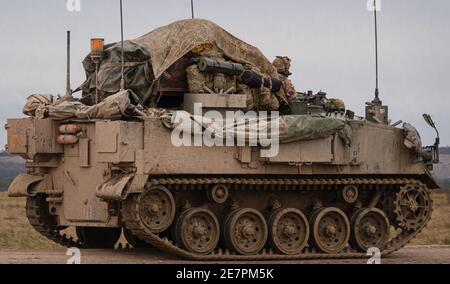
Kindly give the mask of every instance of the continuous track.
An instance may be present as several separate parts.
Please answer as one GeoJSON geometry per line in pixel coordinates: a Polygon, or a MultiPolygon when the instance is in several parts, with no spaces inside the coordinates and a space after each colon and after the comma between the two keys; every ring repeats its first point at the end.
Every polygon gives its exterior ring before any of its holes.
{"type": "MultiPolygon", "coordinates": [[[[123,204],[122,209],[122,217],[124,225],[135,235],[152,246],[164,252],[186,259],[201,261],[256,261],[281,260],[328,259],[366,258],[366,254],[356,252],[349,248],[338,254],[328,254],[316,252],[314,248],[310,247],[305,248],[300,255],[287,255],[277,254],[270,250],[265,249],[257,255],[238,255],[224,249],[217,249],[210,255],[196,255],[181,248],[169,240],[151,232],[139,222],[139,212],[137,205],[138,194],[131,194],[123,204]]],[[[363,178],[347,179],[256,179],[234,178],[176,178],[174,179],[154,179],[149,182],[153,185],[172,185],[183,190],[191,190],[199,185],[221,184],[246,186],[251,191],[252,187],[260,189],[265,188],[282,188],[286,190],[295,190],[299,188],[303,190],[324,190],[331,189],[337,185],[364,185],[375,188],[379,186],[394,186],[410,184],[424,185],[419,181],[414,179],[367,179],[363,178]]],[[[68,247],[83,247],[83,243],[59,232],[61,228],[55,228],[53,220],[47,209],[45,198],[41,196],[28,198],[26,208],[30,224],[42,235],[60,245],[68,247]]],[[[389,241],[382,251],[383,256],[391,254],[405,246],[427,225],[429,217],[418,230],[412,231],[403,230],[399,235],[389,241]]]]}
{"type": "Polygon", "coordinates": [[[33,228],[37,231],[42,235],[52,241],[63,246],[68,247],[81,247],[84,245],[78,240],[74,240],[74,237],[69,237],[65,234],[61,234],[60,230],[54,226],[54,221],[52,217],[49,213],[47,204],[44,196],[38,196],[34,197],[28,197],[26,205],[26,213],[29,221],[33,228]]]}
{"type": "MultiPolygon", "coordinates": [[[[139,195],[131,195],[123,205],[122,214],[123,221],[126,227],[133,232],[133,234],[160,250],[186,259],[202,261],[254,261],[277,260],[318,259],[330,259],[363,258],[368,256],[365,254],[355,252],[349,249],[341,253],[335,254],[330,254],[318,253],[312,248],[306,248],[300,255],[286,255],[276,254],[271,251],[263,250],[259,255],[240,255],[234,254],[227,250],[219,249],[208,255],[197,255],[189,252],[179,247],[169,240],[154,234],[139,222],[139,211],[137,206],[139,195]]],[[[345,185],[349,184],[374,186],[387,185],[421,184],[421,182],[413,179],[365,179],[361,178],[355,179],[265,179],[254,179],[224,178],[222,179],[210,178],[204,179],[156,179],[151,181],[152,185],[174,185],[189,190],[193,185],[214,184],[268,186],[284,187],[285,191],[298,186],[305,186],[310,190],[324,190],[332,187],[336,185],[345,185]]],[[[408,231],[404,230],[387,244],[382,251],[382,255],[388,255],[400,249],[413,239],[426,225],[429,220],[429,217],[417,231],[408,231]]]]}

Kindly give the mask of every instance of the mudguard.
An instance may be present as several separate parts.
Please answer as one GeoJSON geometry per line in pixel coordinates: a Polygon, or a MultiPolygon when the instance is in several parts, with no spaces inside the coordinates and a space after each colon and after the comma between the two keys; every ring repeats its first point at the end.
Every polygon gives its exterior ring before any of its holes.
{"type": "Polygon", "coordinates": [[[31,196],[30,191],[29,191],[31,186],[36,184],[39,183],[44,180],[44,176],[40,176],[25,174],[20,174],[20,175],[16,177],[10,185],[8,189],[8,196],[11,197],[26,197],[31,196]]]}
{"type": "Polygon", "coordinates": [[[134,176],[133,174],[129,174],[131,175],[116,176],[109,179],[105,182],[97,187],[96,192],[96,196],[104,200],[122,200],[123,198],[123,192],[125,188],[129,182],[134,176]]]}

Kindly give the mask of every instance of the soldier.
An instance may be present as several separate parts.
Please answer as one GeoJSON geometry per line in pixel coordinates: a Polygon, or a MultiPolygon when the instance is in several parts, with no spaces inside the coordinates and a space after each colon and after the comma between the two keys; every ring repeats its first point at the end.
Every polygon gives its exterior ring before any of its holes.
{"type": "Polygon", "coordinates": [[[293,74],[290,71],[291,63],[291,59],[285,56],[277,56],[273,63],[279,75],[279,79],[281,80],[283,84],[283,89],[279,92],[278,96],[279,96],[286,100],[286,99],[289,100],[294,99],[297,93],[294,86],[292,82],[288,77],[293,74]]]}

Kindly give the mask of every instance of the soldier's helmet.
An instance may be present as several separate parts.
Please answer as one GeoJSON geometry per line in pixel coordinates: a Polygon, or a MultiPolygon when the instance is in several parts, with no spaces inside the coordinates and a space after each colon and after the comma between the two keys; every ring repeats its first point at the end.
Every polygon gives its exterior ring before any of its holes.
{"type": "Polygon", "coordinates": [[[345,103],[343,100],[334,98],[330,98],[332,99],[328,99],[325,105],[325,109],[329,112],[339,111],[340,112],[344,112],[346,108],[345,103]]]}
{"type": "Polygon", "coordinates": [[[289,57],[283,56],[277,56],[273,63],[278,72],[278,73],[282,74],[286,76],[290,76],[292,74],[290,71],[291,64],[291,60],[289,57]]]}

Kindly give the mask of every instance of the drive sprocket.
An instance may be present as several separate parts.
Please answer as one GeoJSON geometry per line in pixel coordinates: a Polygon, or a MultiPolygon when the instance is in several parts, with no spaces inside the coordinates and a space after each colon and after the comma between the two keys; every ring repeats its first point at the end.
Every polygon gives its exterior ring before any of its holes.
{"type": "Polygon", "coordinates": [[[394,202],[394,212],[396,216],[396,220],[401,228],[408,230],[416,230],[418,229],[431,218],[432,210],[432,201],[429,192],[425,186],[420,184],[408,184],[401,187],[399,192],[396,195],[394,202]]]}

